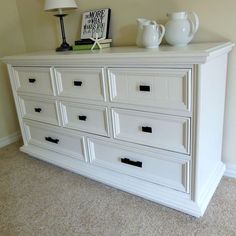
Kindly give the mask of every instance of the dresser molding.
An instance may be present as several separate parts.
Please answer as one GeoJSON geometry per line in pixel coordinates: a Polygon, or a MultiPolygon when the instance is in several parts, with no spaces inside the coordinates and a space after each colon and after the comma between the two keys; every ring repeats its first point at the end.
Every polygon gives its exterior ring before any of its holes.
{"type": "Polygon", "coordinates": [[[2,59],[7,65],[24,143],[20,150],[32,156],[48,162],[103,183],[186,213],[198,217],[203,215],[211,198],[214,193],[225,170],[225,166],[221,160],[226,79],[228,54],[234,45],[229,43],[211,43],[191,44],[187,47],[179,48],[163,46],[158,49],[150,50],[133,47],[108,48],[103,50],[55,53],[51,51],[6,57],[2,59]],[[94,116],[100,118],[95,121],[94,116]],[[122,88],[127,92],[123,93],[122,88]]]}
{"type": "Polygon", "coordinates": [[[74,172],[101,182],[108,185],[107,180],[109,178],[109,185],[111,186],[145,198],[159,203],[164,205],[184,212],[191,215],[198,217],[202,215],[201,209],[189,199],[189,196],[177,191],[172,190],[158,185],[125,175],[96,166],[92,166],[92,169],[86,165],[80,163],[77,166],[74,159],[67,159],[65,162],[65,158],[60,154],[56,154],[53,152],[36,147],[27,147],[23,146],[20,150],[40,159],[53,164],[74,172]],[[165,200],[168,198],[168,201],[165,200]]]}
{"type": "Polygon", "coordinates": [[[58,57],[58,52],[53,51],[39,52],[6,57],[3,60],[12,64],[21,66],[28,65],[38,65],[38,63],[43,66],[48,66],[57,64],[59,66],[70,66],[68,67],[78,66],[78,61],[80,67],[91,65],[97,66],[106,65],[117,65],[115,66],[124,65],[131,65],[135,67],[136,63],[148,66],[164,65],[168,68],[168,64],[182,65],[201,64],[213,59],[214,58],[231,51],[233,44],[230,42],[222,43],[206,43],[190,44],[183,48],[179,48],[175,49],[169,46],[163,46],[156,49],[146,49],[134,47],[112,47],[107,49],[90,51],[60,52],[61,57],[58,57]],[[139,61],[141,57],[143,61],[139,61]]]}
{"type": "Polygon", "coordinates": [[[103,183],[108,185],[155,202],[174,209],[196,217],[201,217],[204,213],[210,200],[216,189],[223,174],[225,169],[223,164],[220,164],[208,184],[206,188],[207,192],[201,200],[201,201],[197,203],[191,200],[188,195],[183,193],[166,188],[160,185],[158,185],[125,175],[100,167],[96,166],[89,166],[83,163],[76,161],[75,159],[69,158],[65,160],[64,156],[58,153],[48,150],[43,149],[36,146],[22,146],[20,150],[32,156],[47,162],[58,166],[73,172],[103,183]]]}

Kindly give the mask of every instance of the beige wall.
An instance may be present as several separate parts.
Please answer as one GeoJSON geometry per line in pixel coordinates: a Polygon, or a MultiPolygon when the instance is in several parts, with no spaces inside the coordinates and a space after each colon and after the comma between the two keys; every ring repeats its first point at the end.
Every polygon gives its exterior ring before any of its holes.
{"type": "Polygon", "coordinates": [[[44,0],[21,0],[16,2],[19,14],[23,33],[25,42],[26,50],[30,52],[31,51],[36,51],[52,49],[57,45],[58,41],[56,37],[57,35],[57,28],[55,27],[56,19],[51,15],[43,11],[44,0]]]}
{"type": "MultiPolygon", "coordinates": [[[[147,1],[139,0],[128,0],[124,1],[108,0],[101,0],[97,1],[91,0],[80,0],[78,3],[79,9],[70,13],[65,20],[68,41],[72,44],[75,39],[79,39],[81,12],[92,9],[104,8],[109,7],[112,11],[111,27],[110,34],[113,39],[114,45],[134,45],[136,34],[136,17],[142,17],[156,20],[161,23],[167,22],[166,13],[171,11],[184,10],[194,11],[199,15],[200,21],[200,28],[194,40],[195,42],[204,41],[215,41],[230,40],[236,43],[236,30],[234,26],[236,19],[235,8],[236,10],[236,0],[217,1],[213,0],[188,0],[190,1],[182,0],[151,0],[147,1]]],[[[53,17],[52,13],[47,13],[43,12],[44,0],[19,0],[17,4],[21,22],[26,47],[27,51],[32,51],[50,49],[54,49],[60,43],[60,33],[57,19],[53,17]]],[[[234,49],[229,58],[229,67],[227,88],[225,122],[223,158],[228,163],[236,164],[236,145],[233,144],[236,139],[236,109],[234,109],[236,105],[236,69],[234,65],[236,62],[236,53],[234,49]]]]}
{"type": "MultiPolygon", "coordinates": [[[[11,54],[21,53],[25,51],[25,47],[18,13],[16,6],[16,0],[1,1],[0,14],[0,58],[7,55],[13,55],[11,54]]],[[[4,64],[0,63],[0,139],[16,132],[19,130],[18,124],[15,111],[15,106],[14,106],[7,72],[4,64]]]]}

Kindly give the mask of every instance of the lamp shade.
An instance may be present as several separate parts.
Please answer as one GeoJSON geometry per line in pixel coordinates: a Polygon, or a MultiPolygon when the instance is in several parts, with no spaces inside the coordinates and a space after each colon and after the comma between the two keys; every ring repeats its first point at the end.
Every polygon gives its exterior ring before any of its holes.
{"type": "Polygon", "coordinates": [[[45,0],[45,5],[44,10],[47,11],[55,11],[59,9],[76,9],[77,7],[77,5],[75,1],[73,0],[45,0]]]}

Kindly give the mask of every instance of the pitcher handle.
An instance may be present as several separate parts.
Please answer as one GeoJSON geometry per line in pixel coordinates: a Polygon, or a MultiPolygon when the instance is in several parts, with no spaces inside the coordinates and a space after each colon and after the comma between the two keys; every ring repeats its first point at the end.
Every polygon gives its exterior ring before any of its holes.
{"type": "Polygon", "coordinates": [[[157,25],[157,22],[153,20],[149,22],[152,23],[150,24],[157,25]]]}
{"type": "Polygon", "coordinates": [[[190,24],[191,22],[192,28],[192,35],[196,33],[199,27],[199,20],[198,15],[194,12],[190,12],[188,13],[190,24]]]}
{"type": "Polygon", "coordinates": [[[159,26],[161,34],[159,38],[158,45],[160,44],[164,36],[165,32],[165,27],[163,25],[159,24],[158,26],[157,24],[157,29],[159,26]]]}

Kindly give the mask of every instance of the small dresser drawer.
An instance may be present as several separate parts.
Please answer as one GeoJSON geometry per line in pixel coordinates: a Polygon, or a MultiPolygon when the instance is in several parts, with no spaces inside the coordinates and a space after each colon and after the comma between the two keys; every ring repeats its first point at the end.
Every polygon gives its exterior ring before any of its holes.
{"type": "Polygon", "coordinates": [[[39,146],[74,158],[82,160],[86,160],[86,151],[84,141],[84,137],[77,134],[75,134],[71,132],[69,133],[64,130],[54,127],[47,125],[40,125],[42,124],[27,121],[25,124],[26,131],[28,138],[28,142],[31,144],[39,146]]]}
{"type": "Polygon", "coordinates": [[[58,108],[56,101],[49,100],[40,98],[29,97],[25,96],[20,96],[20,101],[22,113],[22,117],[26,119],[30,119],[47,123],[56,125],[60,125],[58,108]]]}
{"type": "Polygon", "coordinates": [[[91,105],[66,102],[62,101],[61,104],[63,119],[63,126],[70,128],[79,130],[104,136],[108,136],[108,129],[107,108],[91,105]]]}
{"type": "Polygon", "coordinates": [[[52,75],[51,70],[50,68],[36,67],[14,67],[14,70],[16,81],[17,92],[29,93],[33,94],[52,95],[54,95],[54,89],[52,75]]]}
{"type": "Polygon", "coordinates": [[[132,142],[145,145],[168,150],[185,154],[190,154],[190,120],[189,118],[173,116],[158,114],[126,110],[122,109],[112,109],[112,114],[114,134],[114,138],[121,140],[132,142]]]}
{"type": "Polygon", "coordinates": [[[177,158],[172,154],[166,155],[155,153],[147,152],[137,149],[119,146],[118,145],[93,139],[89,139],[88,142],[90,160],[92,164],[111,169],[117,172],[119,172],[142,179],[159,184],[170,187],[177,190],[185,192],[189,192],[189,162],[188,157],[177,158]]]}
{"type": "Polygon", "coordinates": [[[100,101],[106,101],[105,95],[105,91],[104,70],[101,68],[57,68],[55,69],[58,88],[58,92],[59,96],[68,97],[72,97],[100,101]]]}
{"type": "Polygon", "coordinates": [[[127,68],[110,68],[108,71],[109,84],[110,90],[110,97],[112,102],[128,104],[132,104],[158,108],[168,110],[175,110],[187,112],[191,112],[191,69],[145,69],[135,68],[131,69],[127,68]]]}

